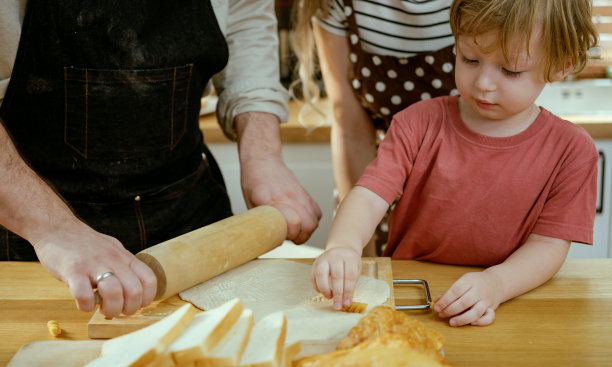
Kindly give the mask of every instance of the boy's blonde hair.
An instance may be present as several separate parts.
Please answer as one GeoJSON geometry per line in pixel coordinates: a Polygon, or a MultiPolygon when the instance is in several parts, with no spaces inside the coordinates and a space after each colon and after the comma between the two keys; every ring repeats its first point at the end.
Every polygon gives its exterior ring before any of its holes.
{"type": "Polygon", "coordinates": [[[592,21],[591,9],[592,5],[590,0],[455,0],[451,6],[450,15],[450,25],[456,39],[460,35],[476,36],[491,31],[499,31],[499,35],[503,53],[507,63],[510,58],[509,45],[514,40],[525,41],[527,51],[534,26],[543,25],[542,42],[545,56],[544,65],[544,79],[548,82],[552,81],[555,73],[559,71],[565,71],[569,68],[574,73],[578,73],[584,68],[588,58],[587,51],[597,45],[598,34],[595,26],[592,21]]]}

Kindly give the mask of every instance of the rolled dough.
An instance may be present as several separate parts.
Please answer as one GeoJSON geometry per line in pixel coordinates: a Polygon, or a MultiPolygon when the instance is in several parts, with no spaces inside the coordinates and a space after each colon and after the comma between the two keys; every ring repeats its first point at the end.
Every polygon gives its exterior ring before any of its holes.
{"type": "MultiPolygon", "coordinates": [[[[270,313],[280,311],[287,316],[287,332],[286,343],[292,343],[299,340],[333,340],[343,338],[364,314],[340,312],[332,308],[332,300],[328,300],[313,289],[310,277],[311,265],[286,260],[276,259],[272,260],[254,260],[215,277],[179,293],[181,298],[204,310],[214,308],[233,298],[239,298],[245,307],[253,310],[255,322],[270,313]]],[[[387,282],[368,276],[361,276],[357,284],[354,301],[368,304],[366,312],[373,307],[384,303],[390,296],[390,289],[387,282]]]]}

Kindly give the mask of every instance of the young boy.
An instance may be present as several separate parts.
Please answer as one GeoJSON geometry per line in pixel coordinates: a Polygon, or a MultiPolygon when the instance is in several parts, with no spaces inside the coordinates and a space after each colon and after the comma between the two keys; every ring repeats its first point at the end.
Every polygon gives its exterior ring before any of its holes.
{"type": "Polygon", "coordinates": [[[541,285],[556,273],[565,260],[571,241],[591,243],[595,209],[598,154],[592,140],[583,129],[538,107],[534,102],[547,82],[554,82],[585,67],[587,50],[595,46],[598,36],[591,20],[590,0],[455,0],[451,8],[451,24],[456,40],[456,80],[459,96],[437,98],[417,103],[397,114],[379,150],[377,159],[370,164],[357,184],[342,202],[333,223],[325,251],[314,263],[312,273],[313,286],[328,298],[333,298],[335,308],[350,304],[361,267],[361,251],[389,206],[399,197],[390,221],[389,241],[383,255],[398,259],[428,260],[441,263],[486,266],[484,271],[464,274],[436,303],[435,310],[453,326],[491,324],[499,304],[541,285]]]}

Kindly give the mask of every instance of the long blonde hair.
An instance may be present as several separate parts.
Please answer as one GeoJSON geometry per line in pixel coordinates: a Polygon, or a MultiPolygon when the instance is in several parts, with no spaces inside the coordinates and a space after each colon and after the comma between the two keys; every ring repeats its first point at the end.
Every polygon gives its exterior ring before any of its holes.
{"type": "Polygon", "coordinates": [[[320,99],[321,91],[315,80],[315,75],[319,72],[319,68],[316,55],[316,46],[313,33],[311,21],[313,17],[320,12],[326,12],[328,8],[327,0],[299,0],[294,4],[293,13],[293,24],[295,24],[291,45],[297,60],[295,73],[297,73],[297,77],[291,85],[289,89],[293,97],[297,98],[295,91],[299,89],[302,100],[316,110],[314,103],[320,99]]]}
{"type": "Polygon", "coordinates": [[[507,62],[510,54],[508,49],[510,42],[515,39],[524,40],[528,48],[532,30],[536,24],[543,24],[543,31],[542,41],[546,59],[544,65],[544,80],[550,81],[557,70],[566,70],[571,63],[572,73],[578,73],[585,67],[588,57],[588,51],[597,45],[598,37],[598,32],[592,21],[592,0],[455,0],[451,6],[450,17],[450,23],[454,36],[463,35],[475,36],[493,30],[499,30],[502,49],[507,62]]]}

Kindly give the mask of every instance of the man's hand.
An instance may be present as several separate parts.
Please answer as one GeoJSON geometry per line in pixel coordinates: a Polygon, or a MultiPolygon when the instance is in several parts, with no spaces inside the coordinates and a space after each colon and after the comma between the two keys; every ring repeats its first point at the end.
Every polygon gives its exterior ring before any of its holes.
{"type": "Polygon", "coordinates": [[[241,185],[247,208],[263,205],[271,205],[278,209],[283,215],[287,222],[287,239],[299,244],[305,243],[317,227],[322,214],[318,205],[310,196],[298,181],[292,171],[287,167],[282,158],[279,123],[278,118],[272,114],[257,112],[247,112],[237,116],[235,122],[238,135],[239,152],[241,167],[241,185]]]}
{"type": "Polygon", "coordinates": [[[108,317],[114,317],[122,313],[128,315],[132,314],[142,307],[149,305],[155,297],[157,286],[156,278],[152,270],[124,248],[118,240],[112,237],[99,233],[82,223],[76,223],[46,236],[39,241],[34,247],[41,263],[50,273],[67,284],[78,308],[83,311],[92,311],[95,307],[94,287],[102,299],[100,312],[108,317]],[[96,285],[96,278],[107,272],[114,274],[101,280],[96,285]]]}
{"type": "Polygon", "coordinates": [[[150,303],[156,294],[156,279],[151,269],[126,250],[118,240],[95,231],[74,216],[73,212],[51,187],[45,182],[23,161],[2,124],[0,123],[0,201],[0,222],[7,228],[32,243],[42,265],[53,275],[68,285],[79,309],[90,312],[95,306],[94,288],[97,286],[99,294],[104,300],[100,312],[109,317],[117,316],[121,313],[130,314],[150,303]],[[107,272],[111,272],[115,275],[100,280],[100,284],[95,284],[95,278],[107,272]]]}

